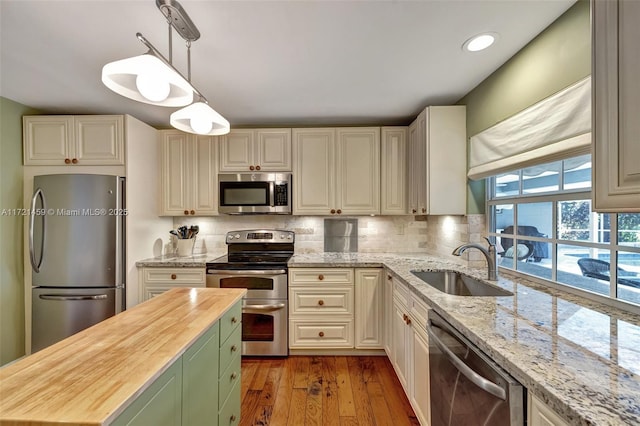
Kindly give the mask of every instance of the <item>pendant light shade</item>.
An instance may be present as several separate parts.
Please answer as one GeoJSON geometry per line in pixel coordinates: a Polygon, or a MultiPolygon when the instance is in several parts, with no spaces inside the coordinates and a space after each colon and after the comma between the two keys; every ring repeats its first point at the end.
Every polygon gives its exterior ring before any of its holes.
{"type": "Polygon", "coordinates": [[[108,88],[121,95],[137,101],[154,105],[172,107],[185,106],[192,102],[194,89],[191,84],[173,69],[152,53],[141,55],[109,63],[102,68],[102,81],[108,88]]]}
{"type": "Polygon", "coordinates": [[[200,101],[194,103],[171,114],[170,119],[170,124],[175,128],[185,132],[203,135],[223,135],[229,133],[230,129],[230,123],[224,117],[214,110],[205,102],[200,101]]]}

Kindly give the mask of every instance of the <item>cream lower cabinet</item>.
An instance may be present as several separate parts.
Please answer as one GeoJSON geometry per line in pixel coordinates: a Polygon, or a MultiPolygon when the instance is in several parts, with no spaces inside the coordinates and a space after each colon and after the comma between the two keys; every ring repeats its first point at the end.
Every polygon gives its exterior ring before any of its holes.
{"type": "Polygon", "coordinates": [[[640,37],[640,2],[634,1],[611,0],[607,1],[592,1],[593,61],[593,107],[594,111],[593,134],[593,188],[594,210],[604,212],[640,212],[640,144],[637,137],[640,132],[640,87],[638,83],[638,74],[640,70],[640,57],[637,44],[640,37]]]}
{"type": "Polygon", "coordinates": [[[293,214],[302,215],[363,215],[380,213],[380,128],[376,127],[362,128],[324,128],[292,129],[293,149],[293,157],[294,197],[293,214]]]}
{"type": "Polygon", "coordinates": [[[218,192],[217,185],[217,145],[214,137],[208,136],[197,136],[174,130],[168,130],[159,132],[161,147],[161,187],[160,216],[190,216],[217,215],[218,192]]]}
{"type": "Polygon", "coordinates": [[[392,331],[393,321],[392,323],[393,315],[393,279],[391,274],[386,270],[384,271],[383,290],[383,346],[386,354],[390,360],[392,359],[393,335],[392,331]]]}
{"type": "Polygon", "coordinates": [[[384,316],[391,323],[387,325],[391,331],[389,358],[421,425],[429,425],[430,419],[430,396],[429,373],[429,342],[426,327],[426,318],[427,308],[426,304],[410,292],[407,286],[395,278],[390,278],[393,285],[393,302],[391,306],[387,305],[384,307],[391,310],[390,317],[384,316]]]}
{"type": "Polygon", "coordinates": [[[249,173],[254,171],[267,172],[282,172],[291,171],[291,128],[272,128],[270,129],[233,129],[226,135],[219,137],[220,148],[219,163],[219,171],[224,172],[245,172],[249,173]]]}
{"type": "Polygon", "coordinates": [[[528,412],[527,416],[529,426],[569,426],[565,421],[541,400],[529,393],[528,408],[528,412]]]}
{"type": "Polygon", "coordinates": [[[60,115],[23,116],[23,157],[24,165],[37,166],[52,165],[56,166],[77,165],[99,166],[108,165],[125,165],[124,145],[125,141],[124,116],[120,115],[84,115],[80,116],[60,115]]]}
{"type": "Polygon", "coordinates": [[[185,287],[189,288],[196,287],[206,287],[206,281],[205,268],[170,268],[148,267],[139,268],[139,301],[143,302],[168,290],[175,287],[185,287]]]}
{"type": "Polygon", "coordinates": [[[381,268],[289,268],[289,345],[291,349],[383,349],[383,272],[381,268]]]}

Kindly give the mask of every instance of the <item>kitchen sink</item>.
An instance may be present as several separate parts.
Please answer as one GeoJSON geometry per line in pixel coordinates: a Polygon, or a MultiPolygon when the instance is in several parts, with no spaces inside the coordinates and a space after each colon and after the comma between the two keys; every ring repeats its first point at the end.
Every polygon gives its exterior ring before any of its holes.
{"type": "Polygon", "coordinates": [[[459,296],[513,296],[512,292],[486,283],[480,280],[459,273],[454,271],[411,271],[412,274],[419,278],[427,284],[440,291],[449,294],[459,296]]]}

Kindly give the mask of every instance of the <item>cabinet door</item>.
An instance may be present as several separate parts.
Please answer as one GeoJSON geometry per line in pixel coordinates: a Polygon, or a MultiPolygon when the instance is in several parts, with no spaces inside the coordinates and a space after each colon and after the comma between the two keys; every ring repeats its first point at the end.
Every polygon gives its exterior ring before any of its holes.
{"type": "Polygon", "coordinates": [[[192,200],[189,211],[194,210],[195,215],[217,215],[218,194],[217,175],[217,150],[215,138],[211,136],[196,136],[190,147],[190,153],[193,163],[193,178],[192,183],[189,189],[192,194],[192,200]]]}
{"type": "Polygon", "coordinates": [[[384,292],[383,301],[384,321],[384,325],[383,329],[384,333],[384,348],[387,355],[392,360],[393,336],[393,310],[393,283],[392,276],[387,273],[384,280],[384,292]]]}
{"type": "Polygon", "coordinates": [[[75,153],[74,157],[77,161],[77,165],[124,165],[124,121],[123,116],[74,116],[75,149],[75,153]]]}
{"type": "Polygon", "coordinates": [[[410,361],[411,367],[411,390],[409,394],[411,404],[421,424],[427,426],[430,422],[430,395],[429,372],[429,348],[426,330],[422,330],[416,325],[412,325],[411,330],[412,340],[410,361]]]}
{"type": "Polygon", "coordinates": [[[374,128],[340,128],[336,130],[337,160],[338,166],[336,191],[338,206],[342,214],[380,214],[380,128],[374,128]]]}
{"type": "Polygon", "coordinates": [[[321,215],[329,215],[332,208],[336,211],[335,200],[336,167],[335,162],[335,129],[293,129],[292,133],[293,139],[293,189],[294,193],[293,200],[293,214],[302,215],[316,214],[321,215]]]}
{"type": "Polygon", "coordinates": [[[408,181],[408,214],[418,214],[418,194],[420,190],[419,185],[419,151],[418,146],[419,142],[418,119],[411,123],[408,129],[408,181]]]}
{"type": "Polygon", "coordinates": [[[417,142],[412,153],[414,161],[416,161],[414,168],[414,173],[416,177],[417,203],[417,214],[423,215],[428,213],[427,207],[427,192],[428,184],[427,180],[428,176],[427,169],[429,165],[427,158],[427,144],[428,124],[426,111],[424,111],[417,117],[417,142]]]}
{"type": "Polygon", "coordinates": [[[407,127],[382,127],[381,133],[381,215],[407,215],[407,127]]]}
{"type": "Polygon", "coordinates": [[[215,425],[218,417],[218,403],[219,351],[219,326],[217,322],[201,337],[191,346],[187,349],[182,357],[183,371],[182,426],[215,425]]]}
{"type": "Polygon", "coordinates": [[[291,129],[258,129],[256,132],[256,137],[254,153],[254,160],[257,169],[263,171],[291,171],[291,129]]]}
{"type": "Polygon", "coordinates": [[[74,136],[73,121],[73,116],[25,116],[23,119],[23,159],[24,165],[66,165],[65,160],[70,161],[75,155],[74,146],[72,142],[74,136]]]}
{"type": "Polygon", "coordinates": [[[176,216],[185,214],[189,209],[191,201],[189,189],[190,187],[190,176],[192,163],[189,161],[188,142],[189,137],[186,133],[170,131],[161,134],[162,153],[161,182],[162,186],[161,199],[161,215],[176,216]]]}
{"type": "Polygon", "coordinates": [[[409,337],[408,331],[410,330],[405,321],[406,312],[405,312],[404,308],[394,301],[393,309],[393,317],[392,321],[393,327],[392,334],[393,332],[393,353],[392,362],[398,378],[407,394],[408,394],[408,382],[409,378],[408,373],[408,360],[410,336],[409,337]]]}
{"type": "Polygon", "coordinates": [[[232,130],[229,134],[219,137],[220,145],[220,155],[219,168],[221,172],[249,172],[255,170],[254,150],[255,130],[241,130],[232,130]]]}
{"type": "Polygon", "coordinates": [[[180,358],[175,362],[163,373],[130,405],[110,424],[113,426],[147,426],[151,425],[158,426],[173,426],[181,424],[182,412],[182,359],[180,358]]]}
{"type": "Polygon", "coordinates": [[[369,349],[378,349],[383,348],[383,284],[382,279],[383,273],[382,269],[355,269],[355,299],[357,302],[355,305],[355,344],[356,348],[369,349]]]}
{"type": "Polygon", "coordinates": [[[593,38],[593,94],[594,116],[593,128],[594,146],[593,154],[594,186],[594,209],[603,212],[640,212],[640,144],[637,139],[640,132],[640,87],[638,83],[638,72],[640,65],[637,42],[640,37],[640,28],[637,24],[640,19],[640,2],[634,1],[596,1],[592,2],[593,38]]]}
{"type": "Polygon", "coordinates": [[[568,424],[557,414],[549,407],[536,397],[529,393],[528,416],[528,421],[530,426],[568,426],[568,424]]]}

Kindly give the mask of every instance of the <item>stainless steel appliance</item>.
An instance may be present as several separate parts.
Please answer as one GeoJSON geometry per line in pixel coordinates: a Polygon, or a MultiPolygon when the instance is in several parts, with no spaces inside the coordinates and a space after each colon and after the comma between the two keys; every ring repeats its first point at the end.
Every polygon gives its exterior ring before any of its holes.
{"type": "Polygon", "coordinates": [[[228,249],[228,255],[207,263],[207,272],[206,281],[207,287],[226,288],[244,288],[248,290],[243,302],[242,325],[242,355],[288,356],[288,273],[287,262],[293,254],[295,235],[293,231],[277,230],[245,230],[228,232],[226,238],[228,249]]]}
{"type": "Polygon", "coordinates": [[[34,191],[30,206],[29,231],[29,247],[32,270],[32,352],[39,350],[95,324],[123,310],[124,304],[124,246],[124,178],[116,176],[76,174],[35,176],[34,181],[34,191]]]}
{"type": "Polygon", "coordinates": [[[228,214],[291,214],[292,210],[291,197],[291,173],[240,173],[236,174],[218,174],[219,196],[219,203],[218,212],[228,214]]]}
{"type": "Polygon", "coordinates": [[[431,426],[525,425],[525,413],[526,389],[512,377],[485,355],[434,311],[430,310],[428,314],[430,391],[431,397],[431,426]]]}

